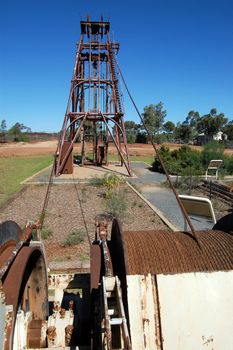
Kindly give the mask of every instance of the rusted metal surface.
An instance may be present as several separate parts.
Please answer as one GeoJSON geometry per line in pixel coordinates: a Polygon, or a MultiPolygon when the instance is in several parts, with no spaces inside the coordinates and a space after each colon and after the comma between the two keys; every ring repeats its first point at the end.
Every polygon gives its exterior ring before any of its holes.
{"type": "Polygon", "coordinates": [[[4,275],[7,271],[13,262],[15,258],[20,251],[22,247],[30,241],[32,234],[32,230],[38,227],[37,224],[27,225],[23,232],[16,223],[12,221],[6,221],[0,225],[1,240],[0,251],[0,278],[2,279],[4,275]]]}
{"type": "Polygon", "coordinates": [[[121,163],[125,166],[129,175],[132,174],[123,119],[124,111],[118,79],[118,71],[115,57],[119,49],[119,44],[111,41],[109,33],[111,23],[102,21],[94,22],[87,18],[87,21],[81,21],[81,36],[78,45],[68,103],[64,119],[61,135],[56,154],[56,176],[65,172],[72,170],[72,166],[68,165],[72,156],[72,151],[75,140],[80,136],[81,142],[81,163],[85,165],[85,139],[93,141],[93,165],[107,164],[108,160],[108,145],[110,136],[117,149],[121,163]],[[69,147],[65,147],[68,141],[69,147]]]}
{"type": "Polygon", "coordinates": [[[5,328],[4,337],[5,337],[4,341],[4,345],[3,349],[5,350],[9,350],[11,349],[12,341],[12,336],[14,320],[14,314],[12,305],[8,305],[6,310],[5,319],[5,328]]]}
{"type": "MultiPolygon", "coordinates": [[[[106,276],[113,276],[113,270],[111,257],[108,246],[108,220],[106,216],[104,215],[97,215],[95,219],[95,240],[99,239],[99,244],[101,248],[101,252],[103,261],[103,274],[106,276]]],[[[99,262],[99,253],[95,247],[95,251],[93,251],[94,255],[94,256],[91,257],[94,258],[94,261],[99,262]]],[[[95,267],[95,271],[93,272],[100,270],[100,267],[95,267]]],[[[97,277],[93,277],[94,279],[97,277]]]]}
{"type": "Polygon", "coordinates": [[[6,305],[10,305],[12,308],[12,316],[11,329],[7,331],[7,340],[5,344],[5,349],[10,349],[13,343],[13,332],[15,325],[18,308],[20,306],[21,310],[26,312],[29,308],[33,313],[33,318],[36,320],[42,320],[46,318],[48,313],[47,304],[47,276],[44,258],[39,246],[21,246],[10,266],[2,277],[3,290],[5,295],[6,305]]]}
{"type": "Polygon", "coordinates": [[[47,342],[49,347],[61,347],[70,346],[72,336],[74,329],[74,319],[73,304],[69,302],[69,310],[62,308],[59,301],[54,301],[53,312],[51,316],[50,315],[48,320],[47,337],[47,342]]]}
{"type": "Polygon", "coordinates": [[[128,260],[128,274],[143,274],[149,272],[153,274],[165,274],[200,271],[217,271],[233,269],[233,236],[220,231],[196,232],[200,248],[190,235],[180,232],[171,233],[160,231],[143,231],[141,232],[124,232],[124,245],[128,260]]]}
{"type": "Polygon", "coordinates": [[[199,186],[203,192],[203,189],[209,196],[210,200],[213,197],[219,200],[222,200],[227,203],[231,205],[232,205],[233,199],[233,194],[231,188],[226,185],[227,184],[222,184],[212,181],[203,181],[203,183],[199,186]]]}
{"type": "MultiPolygon", "coordinates": [[[[150,231],[122,232],[119,229],[116,221],[113,226],[112,237],[112,251],[117,250],[119,254],[124,255],[124,265],[121,267],[126,269],[126,274],[145,274],[149,273],[154,274],[168,274],[201,271],[216,271],[229,270],[233,269],[233,236],[221,231],[214,231],[196,232],[199,245],[190,234],[181,232],[170,233],[165,231],[150,231]]],[[[113,259],[113,267],[115,263],[113,259]]]]}
{"type": "Polygon", "coordinates": [[[99,245],[97,244],[91,246],[91,255],[90,259],[91,267],[90,265],[91,277],[91,290],[94,289],[98,289],[99,287],[100,280],[101,266],[101,250],[99,245]]]}
{"type": "MultiPolygon", "coordinates": [[[[66,161],[62,171],[63,174],[72,174],[73,172],[73,155],[72,150],[71,150],[66,161]]],[[[63,160],[67,153],[70,145],[70,142],[68,141],[64,141],[62,151],[61,158],[61,162],[63,162],[63,160]]]]}
{"type": "Polygon", "coordinates": [[[129,311],[129,320],[131,337],[132,349],[149,350],[163,350],[160,330],[161,326],[159,317],[160,307],[158,303],[155,280],[153,276],[149,275],[145,276],[134,275],[132,276],[127,276],[127,287],[129,311]]]}
{"type": "Polygon", "coordinates": [[[104,331],[104,342],[103,340],[104,345],[104,349],[108,350],[112,350],[112,334],[110,322],[110,316],[108,310],[107,293],[108,291],[105,285],[105,279],[103,276],[102,283],[103,298],[104,318],[104,326],[105,324],[104,331]]]}
{"type": "Polygon", "coordinates": [[[27,347],[30,348],[45,348],[46,346],[46,335],[47,325],[47,321],[43,320],[33,320],[29,323],[28,327],[27,336],[27,347]]]}
{"type": "Polygon", "coordinates": [[[101,245],[102,247],[103,256],[105,272],[105,276],[113,276],[113,269],[112,264],[111,257],[106,240],[103,240],[101,245]]]}

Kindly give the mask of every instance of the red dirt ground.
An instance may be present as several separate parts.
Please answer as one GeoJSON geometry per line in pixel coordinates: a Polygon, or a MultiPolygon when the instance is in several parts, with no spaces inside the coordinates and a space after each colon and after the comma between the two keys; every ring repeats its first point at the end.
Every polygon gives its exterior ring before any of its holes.
{"type": "MultiPolygon", "coordinates": [[[[22,142],[14,143],[0,144],[0,157],[23,156],[45,155],[54,154],[56,150],[57,141],[44,141],[29,143],[22,142]]],[[[149,144],[128,144],[129,152],[130,156],[149,156],[154,154],[153,146],[149,144]]],[[[109,144],[109,154],[118,154],[114,144],[109,144]]],[[[172,149],[177,149],[182,146],[178,144],[165,143],[164,145],[172,149]]],[[[199,146],[190,146],[192,149],[200,151],[203,148],[199,146]]],[[[233,154],[233,150],[227,149],[224,153],[231,155],[233,154]]],[[[79,149],[78,143],[73,149],[78,153],[79,149]]],[[[87,145],[87,151],[92,149],[92,144],[87,145]]],[[[156,145],[159,147],[162,145],[156,145]]]]}

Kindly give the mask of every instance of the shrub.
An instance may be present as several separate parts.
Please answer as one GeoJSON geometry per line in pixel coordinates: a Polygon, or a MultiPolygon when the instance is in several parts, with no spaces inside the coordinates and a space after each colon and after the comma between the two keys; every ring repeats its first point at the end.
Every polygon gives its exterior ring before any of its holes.
{"type": "Polygon", "coordinates": [[[64,241],[63,244],[68,246],[75,245],[79,244],[83,242],[85,238],[85,234],[84,230],[80,229],[75,229],[71,231],[68,236],[64,241]]]}
{"type": "Polygon", "coordinates": [[[91,179],[90,177],[89,184],[95,187],[99,187],[103,186],[104,180],[104,178],[94,177],[92,177],[91,179]]]}
{"type": "MultiPolygon", "coordinates": [[[[164,162],[166,167],[167,167],[170,162],[171,162],[172,158],[171,153],[169,149],[170,148],[164,147],[166,146],[161,146],[159,153],[162,158],[164,162]]],[[[155,159],[153,163],[152,162],[152,167],[153,171],[156,171],[162,173],[164,172],[160,162],[156,156],[155,159]]]]}
{"type": "Polygon", "coordinates": [[[97,187],[103,186],[107,187],[108,190],[110,190],[114,188],[119,186],[119,184],[123,182],[122,178],[121,178],[115,174],[107,173],[102,178],[96,177],[91,178],[89,181],[90,184],[97,187]]]}
{"type": "Polygon", "coordinates": [[[189,196],[191,194],[191,190],[195,188],[199,185],[200,181],[200,176],[198,175],[201,175],[199,171],[196,169],[192,167],[185,167],[181,172],[182,177],[179,179],[178,183],[178,187],[181,187],[184,191],[188,191],[189,196]]]}
{"type": "Polygon", "coordinates": [[[127,210],[127,203],[122,192],[115,191],[111,193],[111,194],[105,201],[105,208],[106,210],[111,216],[120,218],[120,217],[124,216],[124,215],[127,210]]]}
{"type": "Polygon", "coordinates": [[[138,132],[136,136],[136,143],[142,143],[147,144],[148,142],[147,138],[147,134],[144,132],[138,132]]]}
{"type": "MultiPolygon", "coordinates": [[[[160,154],[164,162],[165,166],[170,174],[182,175],[183,169],[190,168],[196,172],[200,173],[203,172],[200,156],[200,153],[191,149],[191,148],[187,146],[182,146],[179,150],[170,151],[169,148],[162,146],[159,151],[160,154]]],[[[154,163],[152,165],[152,169],[159,172],[164,173],[164,171],[159,161],[156,156],[154,163]]]]}
{"type": "MultiPolygon", "coordinates": [[[[233,173],[233,156],[225,156],[223,162],[223,166],[226,174],[232,175],[233,173]]],[[[221,168],[220,167],[220,172],[223,172],[221,168]]]]}
{"type": "Polygon", "coordinates": [[[107,173],[104,177],[103,181],[103,185],[107,187],[108,190],[110,190],[119,186],[119,184],[123,182],[123,181],[120,177],[115,174],[111,174],[107,173]]]}
{"type": "Polygon", "coordinates": [[[45,240],[52,236],[53,234],[52,230],[51,229],[47,227],[43,227],[41,231],[41,238],[45,240]]]}
{"type": "MultiPolygon", "coordinates": [[[[194,151],[188,146],[182,146],[179,150],[170,151],[169,148],[162,146],[159,151],[160,154],[164,162],[166,168],[170,174],[179,175],[186,177],[182,180],[183,184],[190,181],[194,184],[190,186],[194,187],[196,182],[197,184],[199,180],[198,176],[203,175],[211,159],[223,159],[223,164],[220,168],[219,173],[220,177],[226,174],[233,174],[233,156],[224,156],[224,145],[216,141],[211,141],[204,146],[202,152],[194,151]]],[[[156,156],[152,166],[152,170],[158,172],[164,173],[163,169],[157,157],[156,156]]],[[[213,170],[213,175],[215,172],[213,170]]]]}
{"type": "Polygon", "coordinates": [[[136,133],[134,132],[127,131],[127,142],[128,144],[132,144],[135,143],[136,139],[136,133]]]}
{"type": "Polygon", "coordinates": [[[28,134],[27,133],[23,133],[21,136],[20,141],[25,142],[30,142],[30,138],[28,134]]]}
{"type": "Polygon", "coordinates": [[[205,169],[206,169],[209,164],[210,160],[216,159],[215,160],[224,158],[224,145],[214,140],[204,145],[203,150],[201,153],[201,161],[205,169]]]}

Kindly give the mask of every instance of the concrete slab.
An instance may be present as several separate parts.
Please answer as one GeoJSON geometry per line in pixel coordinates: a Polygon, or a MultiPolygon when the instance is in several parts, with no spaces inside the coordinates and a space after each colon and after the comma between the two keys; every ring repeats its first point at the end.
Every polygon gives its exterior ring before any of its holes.
{"type": "MultiPolygon", "coordinates": [[[[78,182],[88,182],[92,178],[102,178],[108,173],[117,174],[115,175],[121,176],[127,180],[129,177],[126,168],[118,163],[109,163],[109,166],[101,166],[85,165],[87,166],[74,165],[74,170],[73,174],[63,174],[58,177],[53,177],[53,184],[62,184],[78,182]]],[[[42,171],[27,179],[22,182],[25,184],[48,184],[52,167],[50,166],[42,171]]],[[[132,178],[136,177],[134,174],[132,178]]]]}
{"type": "Polygon", "coordinates": [[[89,179],[95,177],[104,177],[104,176],[107,172],[110,173],[114,173],[119,176],[128,177],[128,174],[126,168],[117,163],[109,163],[109,165],[107,166],[98,166],[88,165],[82,166],[78,165],[74,165],[74,169],[73,174],[63,174],[58,177],[61,179],[89,179]]]}

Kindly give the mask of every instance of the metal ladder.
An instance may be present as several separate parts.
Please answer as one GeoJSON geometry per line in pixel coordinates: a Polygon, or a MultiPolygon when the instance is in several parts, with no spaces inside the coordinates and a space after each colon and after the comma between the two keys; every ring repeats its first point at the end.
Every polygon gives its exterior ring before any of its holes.
{"type": "Polygon", "coordinates": [[[104,307],[104,324],[105,322],[104,335],[105,339],[104,344],[104,349],[111,350],[128,350],[132,349],[128,330],[127,321],[125,315],[124,307],[122,299],[122,294],[121,290],[120,281],[117,276],[111,277],[106,277],[104,276],[102,280],[102,284],[104,307]]]}
{"type": "Polygon", "coordinates": [[[110,62],[112,74],[114,86],[115,86],[115,94],[117,103],[119,108],[119,112],[122,112],[122,106],[120,94],[119,90],[117,74],[115,59],[115,54],[111,48],[109,51],[110,62]]]}

